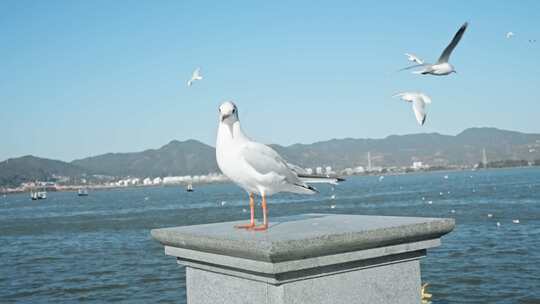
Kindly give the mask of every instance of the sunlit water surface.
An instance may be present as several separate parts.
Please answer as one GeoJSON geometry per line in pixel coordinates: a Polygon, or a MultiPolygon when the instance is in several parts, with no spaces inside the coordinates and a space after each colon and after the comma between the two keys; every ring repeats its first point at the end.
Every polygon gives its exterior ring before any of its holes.
{"type": "MultiPolygon", "coordinates": [[[[185,271],[172,257],[164,256],[163,247],[150,238],[150,229],[155,228],[246,219],[247,197],[243,191],[231,184],[198,186],[192,194],[178,187],[159,187],[91,192],[89,197],[79,197],[74,193],[50,193],[46,201],[30,201],[28,194],[0,196],[0,302],[42,303],[123,301],[133,303],[185,303],[185,271]]],[[[456,229],[442,240],[442,246],[428,251],[428,256],[422,260],[422,280],[430,283],[435,303],[540,303],[540,168],[480,171],[444,172],[388,176],[381,180],[378,176],[352,177],[334,189],[328,186],[319,186],[320,194],[315,196],[277,195],[271,198],[269,208],[272,217],[313,212],[382,215],[441,217],[456,218],[456,229]],[[513,224],[513,219],[519,219],[520,224],[513,224]]]]}

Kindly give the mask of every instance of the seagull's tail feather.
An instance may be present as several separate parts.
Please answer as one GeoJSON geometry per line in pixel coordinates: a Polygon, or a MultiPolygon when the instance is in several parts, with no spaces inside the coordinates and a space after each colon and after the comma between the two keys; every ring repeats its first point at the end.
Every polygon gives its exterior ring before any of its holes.
{"type": "Polygon", "coordinates": [[[311,183],[326,183],[335,185],[339,182],[345,181],[345,179],[338,177],[333,177],[317,175],[299,174],[298,175],[298,176],[302,182],[310,184],[311,183]]]}

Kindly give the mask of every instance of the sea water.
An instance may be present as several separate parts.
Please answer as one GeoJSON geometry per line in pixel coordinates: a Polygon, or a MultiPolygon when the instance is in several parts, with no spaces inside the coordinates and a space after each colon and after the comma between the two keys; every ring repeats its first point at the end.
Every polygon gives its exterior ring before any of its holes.
{"type": "MultiPolygon", "coordinates": [[[[165,256],[162,246],[150,237],[150,230],[154,228],[248,219],[248,197],[242,190],[231,184],[196,186],[190,194],[181,187],[147,187],[102,191],[91,191],[89,197],[79,197],[74,192],[50,192],[47,200],[31,201],[28,194],[0,196],[0,303],[51,303],[87,301],[96,303],[118,301],[133,303],[185,303],[185,272],[173,257],[165,256]]],[[[456,219],[456,229],[442,239],[442,246],[429,250],[426,258],[422,259],[422,280],[430,284],[429,292],[433,294],[433,303],[540,303],[540,168],[513,169],[423,173],[402,175],[350,177],[337,187],[318,185],[321,194],[310,196],[283,194],[269,198],[270,217],[307,213],[335,213],[406,216],[451,217],[456,219]],[[519,224],[512,223],[519,218],[519,224]]]]}

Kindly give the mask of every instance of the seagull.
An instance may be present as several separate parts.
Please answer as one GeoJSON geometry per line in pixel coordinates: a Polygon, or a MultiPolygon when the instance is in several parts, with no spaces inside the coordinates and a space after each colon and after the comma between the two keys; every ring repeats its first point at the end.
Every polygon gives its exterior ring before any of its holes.
{"type": "Polygon", "coordinates": [[[290,167],[284,159],[274,150],[269,146],[253,141],[243,133],[240,123],[237,105],[230,101],[222,103],[219,109],[219,124],[216,143],[216,159],[219,168],[227,177],[246,191],[249,196],[250,211],[251,215],[249,224],[235,226],[237,228],[252,229],[258,231],[268,230],[268,211],[266,198],[276,193],[285,192],[304,194],[312,194],[319,193],[316,189],[306,183],[306,178],[311,183],[317,182],[335,184],[343,179],[325,176],[305,175],[300,174],[290,167]],[[255,227],[254,212],[254,199],[256,193],[262,197],[263,224],[255,227]]]}
{"type": "Polygon", "coordinates": [[[424,125],[427,116],[426,109],[426,104],[431,104],[431,98],[425,94],[420,92],[403,92],[395,95],[392,97],[399,97],[403,100],[412,103],[413,109],[417,120],[420,125],[424,125]]]}
{"type": "Polygon", "coordinates": [[[515,219],[511,221],[515,224],[519,224],[520,222],[520,220],[519,219],[515,219]]]}
{"type": "Polygon", "coordinates": [[[512,38],[515,34],[514,33],[510,31],[511,32],[507,32],[506,37],[508,39],[512,38]]]}
{"type": "Polygon", "coordinates": [[[424,75],[429,74],[438,76],[447,75],[453,73],[457,73],[452,65],[448,63],[450,56],[452,52],[459,42],[463,35],[469,23],[465,22],[456,33],[449,45],[445,48],[438,60],[436,64],[423,63],[416,65],[410,66],[402,69],[399,71],[420,67],[424,69],[412,72],[415,74],[420,74],[424,75]]]}
{"type": "Polygon", "coordinates": [[[202,80],[203,78],[200,74],[200,68],[198,67],[193,71],[191,79],[187,82],[188,87],[190,87],[194,81],[198,80],[202,80]]]}
{"type": "Polygon", "coordinates": [[[422,60],[415,55],[414,54],[406,53],[404,54],[408,57],[407,59],[412,62],[414,62],[421,65],[422,64],[424,63],[423,60],[422,60]]]}

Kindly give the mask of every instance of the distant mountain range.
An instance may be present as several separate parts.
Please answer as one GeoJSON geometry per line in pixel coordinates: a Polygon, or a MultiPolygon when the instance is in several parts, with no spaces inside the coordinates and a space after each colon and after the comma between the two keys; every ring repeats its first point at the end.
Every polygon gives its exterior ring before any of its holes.
{"type": "Polygon", "coordinates": [[[140,152],[128,153],[110,153],[73,161],[70,164],[87,169],[89,173],[94,173],[113,176],[136,176],[140,177],[153,176],[197,175],[218,171],[217,164],[215,158],[215,148],[195,140],[180,141],[174,140],[159,149],[152,149],[140,152]]]}
{"type": "MultiPolygon", "coordinates": [[[[529,134],[492,128],[470,128],[455,136],[443,135],[438,133],[403,135],[394,135],[381,139],[336,139],[308,144],[296,144],[288,146],[272,145],[288,162],[304,167],[331,166],[336,169],[342,169],[348,167],[367,166],[367,152],[371,154],[372,166],[410,166],[413,161],[421,161],[431,166],[472,165],[482,161],[482,151],[485,147],[488,161],[511,160],[533,160],[540,159],[540,134],[529,134]]],[[[32,156],[25,156],[0,162],[0,185],[16,186],[25,181],[50,179],[54,176],[70,176],[93,175],[152,177],[158,176],[195,175],[218,172],[214,148],[196,140],[178,141],[174,140],[160,148],[130,153],[110,153],[68,162],[40,158],[32,156]]]]}

